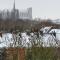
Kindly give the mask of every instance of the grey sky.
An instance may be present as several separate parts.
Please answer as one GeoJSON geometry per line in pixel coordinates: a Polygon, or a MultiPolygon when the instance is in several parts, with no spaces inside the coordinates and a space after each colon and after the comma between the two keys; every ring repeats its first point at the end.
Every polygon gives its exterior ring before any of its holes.
{"type": "MultiPolygon", "coordinates": [[[[60,18],[60,0],[16,0],[16,8],[17,8],[21,10],[21,9],[25,9],[29,7],[32,7],[33,11],[32,15],[34,16],[32,17],[36,17],[47,18],[55,19],[60,18]]],[[[12,9],[13,8],[13,4],[14,0],[0,0],[0,7],[1,11],[3,9],[12,9]]]]}

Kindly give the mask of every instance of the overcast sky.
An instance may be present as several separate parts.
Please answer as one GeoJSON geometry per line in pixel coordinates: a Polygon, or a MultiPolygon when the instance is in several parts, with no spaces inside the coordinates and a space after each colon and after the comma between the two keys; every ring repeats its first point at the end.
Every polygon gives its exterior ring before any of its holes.
{"type": "MultiPolygon", "coordinates": [[[[21,9],[19,10],[25,9],[29,7],[33,7],[32,8],[33,12],[32,10],[33,14],[32,12],[33,17],[47,18],[56,19],[60,18],[60,0],[17,0],[15,1],[16,5],[16,8],[21,9]]],[[[14,0],[0,0],[0,8],[1,10],[6,9],[12,9],[13,8],[13,4],[14,0]]]]}

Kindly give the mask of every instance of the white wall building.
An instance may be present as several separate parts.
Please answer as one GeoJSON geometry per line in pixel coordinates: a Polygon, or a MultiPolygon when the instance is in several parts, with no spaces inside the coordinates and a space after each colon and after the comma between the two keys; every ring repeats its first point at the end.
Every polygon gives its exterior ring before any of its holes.
{"type": "Polygon", "coordinates": [[[27,8],[26,10],[22,11],[20,11],[19,16],[20,19],[30,19],[31,21],[32,17],[32,8],[27,8]]]}

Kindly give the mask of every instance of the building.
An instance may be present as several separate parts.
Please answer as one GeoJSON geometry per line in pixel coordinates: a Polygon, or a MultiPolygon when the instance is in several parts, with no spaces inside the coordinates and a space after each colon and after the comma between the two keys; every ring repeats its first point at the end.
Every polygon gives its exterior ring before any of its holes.
{"type": "Polygon", "coordinates": [[[15,0],[14,1],[13,7],[11,11],[3,9],[5,10],[1,11],[0,12],[0,18],[5,19],[10,19],[14,20],[21,19],[27,19],[31,20],[32,18],[32,8],[31,7],[26,9],[26,11],[24,8],[24,11],[18,11],[20,10],[16,9],[15,4],[15,0]]]}
{"type": "Polygon", "coordinates": [[[21,11],[20,10],[19,18],[22,19],[30,19],[31,21],[32,17],[32,8],[31,7],[29,8],[25,9],[27,10],[21,11]]]}
{"type": "Polygon", "coordinates": [[[11,19],[19,19],[19,10],[15,8],[15,0],[14,0],[13,9],[11,11],[11,19]]]}
{"type": "Polygon", "coordinates": [[[2,19],[2,11],[0,11],[0,19],[2,19]]]}
{"type": "Polygon", "coordinates": [[[2,20],[6,19],[10,19],[11,17],[11,12],[8,10],[3,10],[1,13],[1,17],[0,18],[4,19],[2,20]]]}

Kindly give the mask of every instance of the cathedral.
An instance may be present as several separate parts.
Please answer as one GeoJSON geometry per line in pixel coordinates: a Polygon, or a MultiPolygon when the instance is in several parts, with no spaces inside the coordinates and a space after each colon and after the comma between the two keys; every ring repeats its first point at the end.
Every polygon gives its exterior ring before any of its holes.
{"type": "Polygon", "coordinates": [[[13,7],[11,11],[7,10],[0,11],[0,19],[11,19],[15,20],[20,19],[27,19],[31,20],[32,18],[32,7],[25,9],[22,11],[21,11],[18,9],[16,9],[15,4],[15,0],[14,1],[13,7]]]}

